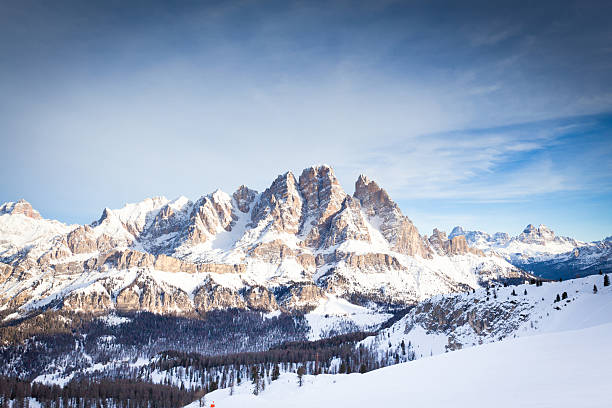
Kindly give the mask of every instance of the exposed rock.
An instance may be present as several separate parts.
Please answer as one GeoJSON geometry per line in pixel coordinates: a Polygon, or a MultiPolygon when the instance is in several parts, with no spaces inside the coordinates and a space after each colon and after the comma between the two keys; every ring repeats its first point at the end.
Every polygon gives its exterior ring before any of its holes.
{"type": "Polygon", "coordinates": [[[331,219],[342,207],[344,200],[347,195],[340,185],[332,170],[329,166],[320,166],[305,169],[299,177],[299,189],[303,198],[302,219],[302,224],[300,230],[300,234],[307,235],[306,244],[318,247],[320,238],[328,228],[331,219]]]}
{"type": "Polygon", "coordinates": [[[38,211],[32,208],[31,204],[23,199],[21,199],[17,202],[7,202],[0,206],[0,215],[5,214],[21,214],[27,217],[35,219],[42,219],[42,218],[38,211]]]}
{"type": "Polygon", "coordinates": [[[135,267],[149,267],[154,265],[155,259],[153,255],[133,250],[113,250],[99,257],[96,266],[101,266],[108,263],[119,269],[127,269],[135,267]]]}
{"type": "Polygon", "coordinates": [[[268,311],[278,310],[278,305],[274,296],[270,291],[264,287],[260,286],[254,286],[247,289],[244,294],[248,308],[255,310],[268,311]]]}
{"type": "Polygon", "coordinates": [[[431,256],[430,249],[426,246],[417,229],[407,217],[403,216],[398,206],[391,200],[386,191],[378,186],[374,181],[371,181],[366,177],[361,174],[355,184],[355,190],[354,197],[358,199],[364,212],[370,217],[376,217],[380,222],[380,231],[385,238],[392,246],[395,251],[408,255],[413,256],[417,255],[425,258],[431,256]]]}
{"type": "Polygon", "coordinates": [[[294,234],[298,233],[301,219],[302,209],[302,199],[300,193],[297,188],[297,183],[294,176],[290,171],[280,176],[272,183],[271,187],[265,190],[257,204],[254,206],[251,217],[251,226],[256,226],[261,222],[267,220],[270,224],[270,228],[276,231],[290,234],[294,234]]]}
{"type": "Polygon", "coordinates": [[[336,262],[344,261],[349,267],[367,271],[385,272],[390,269],[399,270],[406,270],[395,257],[387,254],[374,253],[366,254],[342,253],[336,251],[336,262]]]}
{"type": "Polygon", "coordinates": [[[210,282],[197,290],[194,297],[194,302],[196,310],[200,313],[204,313],[216,309],[233,309],[231,308],[243,309],[247,307],[247,304],[237,291],[217,285],[214,285],[210,282]]]}
{"type": "Polygon", "coordinates": [[[103,292],[94,292],[86,293],[80,292],[72,293],[64,298],[62,308],[71,311],[85,311],[93,313],[98,313],[107,311],[113,308],[113,303],[108,293],[105,291],[103,292]]]}
{"type": "Polygon", "coordinates": [[[9,279],[13,272],[13,268],[11,265],[5,264],[0,262],[0,284],[2,284],[9,279]]]}
{"type": "Polygon", "coordinates": [[[91,227],[86,225],[84,226],[80,226],[68,234],[66,238],[66,244],[73,254],[89,253],[97,251],[97,242],[95,237],[93,236],[91,227]]]}
{"type": "Polygon", "coordinates": [[[135,311],[140,310],[140,298],[141,290],[136,284],[132,284],[119,292],[116,299],[116,308],[120,310],[129,311],[135,311]]]}
{"type": "Polygon", "coordinates": [[[250,207],[257,195],[257,191],[249,189],[245,185],[242,185],[233,193],[233,197],[236,202],[238,209],[242,212],[247,214],[250,209],[250,207]]]}
{"type": "Polygon", "coordinates": [[[296,256],[296,251],[290,248],[280,240],[274,240],[269,242],[260,244],[250,250],[249,254],[260,260],[271,263],[280,263],[284,259],[290,257],[292,258],[296,256]]]}
{"type": "Polygon", "coordinates": [[[362,215],[358,200],[350,196],[346,196],[341,209],[333,218],[327,235],[323,247],[328,248],[340,244],[349,240],[353,240],[370,242],[371,238],[367,227],[362,215]]]}
{"type": "Polygon", "coordinates": [[[73,261],[73,262],[60,263],[53,265],[55,272],[61,274],[79,274],[83,272],[84,266],[82,262],[73,261]]]}
{"type": "Polygon", "coordinates": [[[324,292],[317,286],[313,284],[296,284],[287,288],[279,289],[276,294],[281,308],[284,312],[288,313],[301,312],[305,313],[310,311],[317,307],[320,301],[324,296],[324,292]]]}
{"type": "Polygon", "coordinates": [[[190,223],[188,227],[187,236],[188,241],[194,244],[205,242],[221,231],[230,231],[237,216],[233,214],[231,198],[225,193],[218,190],[209,196],[205,196],[201,198],[195,203],[194,208],[190,217],[190,223]]]}
{"type": "MultiPolygon", "coordinates": [[[[449,239],[446,237],[446,233],[438,230],[439,229],[434,229],[429,241],[432,247],[440,255],[462,255],[470,253],[481,256],[485,256],[483,252],[475,248],[470,248],[467,243],[466,239],[464,235],[456,235],[449,239]]],[[[456,232],[456,228],[452,231],[456,232]]]]}

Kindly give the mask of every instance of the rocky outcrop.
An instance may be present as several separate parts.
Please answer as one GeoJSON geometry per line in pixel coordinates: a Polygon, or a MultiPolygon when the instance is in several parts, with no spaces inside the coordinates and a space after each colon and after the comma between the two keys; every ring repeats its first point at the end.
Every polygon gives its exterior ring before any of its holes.
{"type": "Polygon", "coordinates": [[[92,313],[102,313],[111,310],[114,306],[109,294],[106,292],[99,292],[94,291],[87,293],[80,292],[72,293],[64,298],[62,308],[69,311],[84,311],[92,313]]]}
{"type": "Polygon", "coordinates": [[[221,231],[231,231],[234,222],[236,217],[233,213],[233,209],[231,199],[227,194],[218,190],[209,196],[205,196],[199,199],[195,204],[191,215],[187,233],[187,239],[191,244],[196,244],[205,242],[221,231]]]}
{"type": "Polygon", "coordinates": [[[140,282],[136,282],[120,291],[116,300],[116,308],[120,310],[129,311],[146,311],[163,314],[189,314],[193,312],[194,308],[193,304],[186,293],[179,289],[168,286],[161,286],[151,279],[147,279],[140,282]]]}
{"type": "Polygon", "coordinates": [[[322,248],[329,248],[350,240],[370,242],[371,238],[365,221],[362,215],[358,200],[350,196],[346,196],[340,211],[332,218],[328,232],[322,248]]]}
{"type": "Polygon", "coordinates": [[[312,310],[317,307],[320,301],[325,296],[323,290],[314,284],[295,284],[286,288],[279,289],[276,294],[279,304],[281,310],[287,313],[302,312],[304,313],[312,310]]]}
{"type": "Polygon", "coordinates": [[[255,227],[261,222],[267,222],[272,230],[292,234],[297,234],[301,223],[302,208],[303,202],[294,176],[290,171],[280,176],[272,183],[271,187],[265,190],[257,204],[254,206],[251,217],[251,226],[255,227]]]}
{"type": "Polygon", "coordinates": [[[290,248],[281,240],[274,240],[269,242],[263,243],[256,246],[249,251],[249,255],[250,255],[262,261],[276,264],[280,263],[283,259],[296,257],[297,253],[296,251],[290,248]]]}
{"type": "Polygon", "coordinates": [[[12,274],[13,272],[13,268],[11,265],[5,264],[0,262],[0,285],[7,281],[12,274]]]}
{"type": "Polygon", "coordinates": [[[98,267],[108,263],[118,269],[128,269],[136,267],[150,267],[154,265],[155,259],[154,255],[133,250],[114,250],[100,256],[97,261],[95,266],[98,267]]]}
{"type": "Polygon", "coordinates": [[[250,209],[251,205],[254,201],[257,195],[257,191],[249,189],[245,185],[241,185],[232,195],[234,199],[239,210],[244,213],[248,213],[250,209]]]}
{"type": "Polygon", "coordinates": [[[300,229],[300,234],[306,236],[305,241],[306,245],[310,246],[319,247],[321,239],[325,234],[329,227],[331,219],[341,208],[347,194],[343,190],[334,174],[332,169],[328,166],[319,166],[305,169],[299,177],[299,189],[303,198],[302,216],[302,221],[300,229]]]}
{"type": "Polygon", "coordinates": [[[469,247],[464,235],[456,235],[449,239],[446,237],[446,233],[437,229],[434,229],[432,234],[429,238],[429,241],[432,247],[438,254],[443,256],[458,255],[464,255],[469,253],[480,256],[484,256],[484,253],[478,249],[469,247]]]}
{"type": "Polygon", "coordinates": [[[278,305],[275,296],[266,288],[262,286],[253,286],[245,290],[243,296],[246,302],[248,308],[255,310],[265,311],[267,312],[271,311],[278,310],[278,305]]]}
{"type": "Polygon", "coordinates": [[[222,309],[234,309],[232,308],[242,309],[246,308],[247,304],[237,291],[208,282],[208,283],[197,290],[194,297],[194,303],[196,311],[200,313],[204,313],[211,310],[222,309]]]}
{"type": "Polygon", "coordinates": [[[335,255],[336,262],[344,261],[347,266],[364,271],[386,272],[390,269],[397,270],[405,270],[406,268],[402,266],[398,259],[388,254],[375,253],[365,254],[343,253],[336,251],[335,255]]]}

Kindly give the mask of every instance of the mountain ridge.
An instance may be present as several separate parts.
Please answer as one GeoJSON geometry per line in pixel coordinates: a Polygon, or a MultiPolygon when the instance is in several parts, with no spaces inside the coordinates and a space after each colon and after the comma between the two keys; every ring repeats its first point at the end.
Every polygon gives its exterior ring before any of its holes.
{"type": "Polygon", "coordinates": [[[3,267],[0,282],[0,307],[25,311],[48,306],[78,310],[105,312],[115,309],[196,315],[210,310],[237,307],[257,310],[294,312],[315,309],[329,294],[363,305],[371,303],[386,307],[403,307],[433,295],[475,288],[494,280],[527,279],[532,277],[495,254],[489,255],[470,247],[462,236],[448,238],[440,232],[434,238],[421,235],[416,227],[382,188],[363,175],[357,179],[353,196],[344,191],[330,166],[306,167],[298,178],[291,172],[282,173],[261,193],[242,185],[231,195],[219,190],[192,201],[184,197],[171,200],[161,197],[150,198],[113,210],[105,207],[99,219],[85,225],[67,225],[57,221],[28,217],[39,213],[21,202],[22,212],[0,214],[0,261],[3,267]]]}

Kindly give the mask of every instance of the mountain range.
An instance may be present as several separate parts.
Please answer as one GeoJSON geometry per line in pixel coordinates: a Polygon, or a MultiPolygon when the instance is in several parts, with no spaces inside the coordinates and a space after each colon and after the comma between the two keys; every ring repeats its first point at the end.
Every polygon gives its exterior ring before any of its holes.
{"type": "Polygon", "coordinates": [[[343,299],[357,305],[390,308],[402,308],[435,295],[475,289],[497,281],[522,281],[535,278],[527,269],[537,273],[546,262],[565,268],[589,260],[587,272],[610,265],[610,240],[589,244],[557,236],[545,227],[528,227],[519,237],[454,229],[450,235],[435,229],[430,236],[421,235],[413,223],[378,184],[362,175],[358,178],[352,195],[345,192],[330,167],[324,165],[307,168],[297,177],[290,172],[280,175],[261,193],[242,185],[231,195],[219,190],[193,201],[183,197],[172,200],[157,196],[116,210],[105,208],[99,219],[87,225],[67,225],[59,221],[45,219],[25,200],[0,206],[0,309],[14,311],[13,317],[48,308],[105,313],[113,311],[145,311],[196,316],[211,310],[236,308],[272,312],[309,312],[330,299],[343,299]]]}
{"type": "Polygon", "coordinates": [[[491,235],[481,231],[464,231],[462,227],[457,226],[452,231],[448,238],[464,236],[469,245],[479,249],[488,254],[496,254],[503,257],[514,265],[529,272],[546,279],[566,279],[589,275],[603,271],[612,271],[612,237],[608,237],[600,241],[590,242],[583,242],[570,237],[556,236],[554,232],[545,225],[534,226],[530,224],[518,235],[512,238],[506,233],[499,232],[491,235]]]}

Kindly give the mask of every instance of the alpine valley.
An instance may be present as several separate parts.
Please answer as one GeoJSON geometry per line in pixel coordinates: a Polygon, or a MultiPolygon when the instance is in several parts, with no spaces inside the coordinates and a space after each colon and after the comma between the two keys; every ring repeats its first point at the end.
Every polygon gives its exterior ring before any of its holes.
{"type": "MultiPolygon", "coordinates": [[[[307,374],[361,372],[485,342],[495,341],[548,325],[554,307],[552,296],[575,286],[549,286],[545,295],[527,296],[534,286],[561,284],[545,281],[608,272],[612,263],[612,239],[589,243],[555,235],[549,228],[528,226],[518,237],[455,228],[449,235],[435,228],[431,235],[423,235],[377,183],[362,175],[356,181],[352,195],[344,191],[329,165],[306,168],[297,178],[291,171],[278,176],[263,193],[241,186],[232,195],[218,190],[192,201],[182,196],[172,201],[159,196],[115,210],[105,208],[99,219],[87,225],[70,225],[44,218],[26,201],[4,203],[0,208],[0,351],[3,363],[0,374],[41,384],[59,384],[81,396],[91,378],[162,384],[180,389],[165,407],[186,404],[217,388],[232,388],[248,378],[259,392],[266,376],[294,373],[299,364],[307,374]]],[[[601,277],[595,276],[577,282],[575,298],[583,297],[601,277]]]]}

